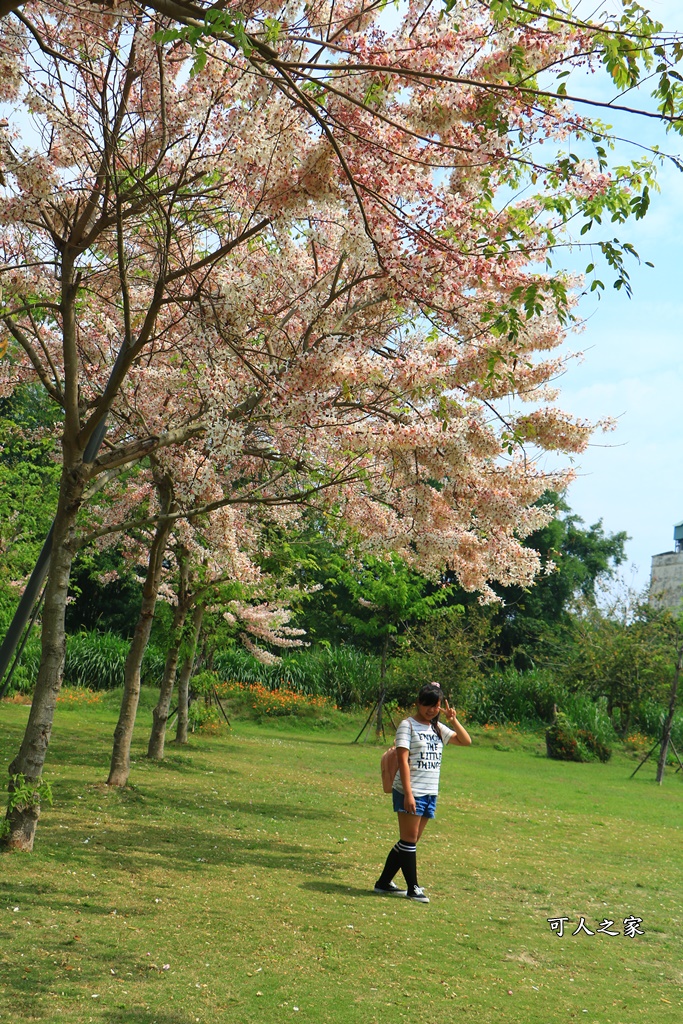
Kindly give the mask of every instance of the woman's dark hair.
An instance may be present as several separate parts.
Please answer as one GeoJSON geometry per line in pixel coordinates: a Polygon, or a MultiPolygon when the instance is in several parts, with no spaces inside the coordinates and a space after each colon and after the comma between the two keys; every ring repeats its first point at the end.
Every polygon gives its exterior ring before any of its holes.
{"type": "MultiPolygon", "coordinates": [[[[428,707],[437,705],[445,696],[441,688],[438,684],[432,682],[424,685],[420,690],[417,696],[417,703],[428,707]]],[[[439,715],[437,714],[431,721],[431,726],[443,744],[443,737],[438,723],[439,715]]]]}

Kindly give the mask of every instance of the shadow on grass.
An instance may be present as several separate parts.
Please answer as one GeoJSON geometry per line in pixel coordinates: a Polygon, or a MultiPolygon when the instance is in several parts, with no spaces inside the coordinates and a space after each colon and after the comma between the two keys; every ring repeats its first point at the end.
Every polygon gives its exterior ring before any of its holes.
{"type": "MultiPolygon", "coordinates": [[[[11,958],[6,956],[3,965],[3,983],[15,999],[15,1010],[23,1013],[31,1020],[53,1021],[62,1017],[52,1017],[43,998],[59,992],[70,999],[80,999],[97,991],[104,977],[108,977],[113,962],[122,975],[125,971],[132,984],[139,984],[151,980],[149,965],[141,963],[140,956],[119,949],[100,949],[97,945],[74,935],[75,928],[81,929],[82,922],[75,922],[70,929],[63,929],[59,939],[54,939],[51,945],[53,962],[49,965],[26,946],[26,954],[15,954],[11,958]]],[[[155,1018],[160,1024],[164,1024],[164,1018],[150,1017],[150,1021],[155,1018]]],[[[128,1017],[132,1021],[138,1018],[128,1017]]]]}
{"type": "MultiPolygon", "coordinates": [[[[81,844],[65,842],[63,846],[54,846],[53,863],[62,863],[83,872],[105,872],[113,867],[135,874],[141,871],[141,858],[151,858],[156,864],[172,863],[175,869],[179,868],[199,874],[217,866],[226,867],[259,866],[272,871],[291,871],[315,877],[324,872],[348,869],[348,865],[321,863],[319,851],[271,838],[251,838],[229,835],[222,831],[202,831],[190,826],[166,826],[150,825],[143,828],[126,828],[117,833],[109,831],[104,842],[93,838],[86,848],[81,844]]],[[[54,887],[43,894],[43,886],[37,886],[29,902],[35,906],[55,907],[59,896],[54,887]]],[[[112,907],[87,906],[83,903],[74,907],[72,897],[64,897],[70,909],[92,914],[110,913],[112,907]]],[[[22,890],[6,887],[16,900],[22,890]]],[[[142,912],[140,907],[131,913],[142,912]]]]}
{"type": "Polygon", "coordinates": [[[377,895],[373,892],[371,886],[365,889],[345,885],[337,882],[320,880],[302,883],[301,888],[308,891],[321,892],[329,894],[340,895],[365,898],[370,897],[377,899],[377,895]]]}
{"type": "MultiPolygon", "coordinates": [[[[202,765],[197,765],[193,756],[189,754],[185,755],[176,753],[165,755],[163,759],[153,759],[145,757],[141,757],[131,762],[131,769],[133,773],[142,769],[174,772],[181,774],[202,775],[206,772],[202,765]]],[[[235,770],[221,765],[219,777],[240,774],[235,770]]]]}
{"type": "Polygon", "coordinates": [[[327,738],[320,738],[303,735],[294,731],[290,733],[283,731],[278,733],[274,730],[270,733],[269,739],[289,740],[298,744],[311,744],[317,746],[352,747],[370,750],[374,752],[383,752],[393,740],[393,733],[387,735],[386,742],[383,738],[378,742],[359,742],[346,738],[331,739],[327,738]]]}
{"type": "Polygon", "coordinates": [[[187,1012],[177,1012],[154,1009],[147,1010],[138,1008],[131,1009],[107,1010],[105,1017],[99,1018],[110,1024],[186,1024],[189,1019],[187,1012]]]}
{"type": "Polygon", "coordinates": [[[245,801],[222,801],[222,807],[229,811],[237,811],[249,814],[254,814],[269,818],[298,820],[299,819],[316,820],[331,819],[335,817],[334,813],[326,812],[321,810],[304,808],[284,805],[280,803],[269,803],[245,801]]]}
{"type": "MultiPolygon", "coordinates": [[[[81,917],[110,915],[114,912],[124,918],[139,916],[149,912],[148,900],[143,906],[123,903],[121,898],[115,899],[105,905],[81,897],[80,904],[72,892],[59,892],[54,883],[49,885],[24,881],[21,886],[12,885],[11,881],[2,880],[0,884],[0,906],[3,902],[19,904],[22,913],[20,920],[24,920],[30,914],[38,910],[46,910],[51,913],[68,912],[81,917]]],[[[70,856],[69,863],[74,860],[70,856]]]]}

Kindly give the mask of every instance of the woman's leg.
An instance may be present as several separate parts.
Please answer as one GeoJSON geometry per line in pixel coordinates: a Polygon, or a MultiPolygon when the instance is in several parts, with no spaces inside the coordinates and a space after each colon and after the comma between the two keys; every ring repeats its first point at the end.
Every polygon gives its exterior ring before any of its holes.
{"type": "Polygon", "coordinates": [[[381,875],[376,885],[380,887],[387,887],[400,868],[403,872],[408,886],[417,885],[416,856],[416,846],[429,819],[425,817],[399,812],[397,816],[399,829],[399,841],[390,851],[381,875]]]}
{"type": "Polygon", "coordinates": [[[407,884],[408,892],[417,887],[416,846],[420,832],[421,816],[398,812],[398,820],[400,837],[397,847],[401,855],[401,868],[407,884]]]}
{"type": "Polygon", "coordinates": [[[415,845],[418,840],[424,825],[420,826],[424,819],[420,816],[403,812],[397,813],[398,821],[400,840],[415,845]]]}

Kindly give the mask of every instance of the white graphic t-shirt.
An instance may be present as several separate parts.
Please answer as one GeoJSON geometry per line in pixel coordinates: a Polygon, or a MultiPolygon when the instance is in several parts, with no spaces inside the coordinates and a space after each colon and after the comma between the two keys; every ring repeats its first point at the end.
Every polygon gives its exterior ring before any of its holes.
{"type": "MultiPolygon", "coordinates": [[[[397,730],[395,744],[397,748],[401,747],[409,749],[409,764],[411,787],[414,796],[436,795],[438,791],[443,745],[448,743],[455,732],[439,721],[439,727],[443,740],[443,744],[430,724],[423,724],[411,717],[402,721],[397,730]]],[[[404,792],[398,770],[394,779],[393,788],[402,793],[404,792]]]]}

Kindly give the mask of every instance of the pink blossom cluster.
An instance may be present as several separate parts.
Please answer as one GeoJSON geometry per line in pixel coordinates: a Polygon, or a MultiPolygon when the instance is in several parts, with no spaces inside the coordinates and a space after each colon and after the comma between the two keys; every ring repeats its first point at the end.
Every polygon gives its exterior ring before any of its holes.
{"type": "MultiPolygon", "coordinates": [[[[593,428],[548,405],[564,361],[551,354],[565,338],[564,313],[553,301],[555,279],[538,270],[551,249],[544,194],[498,205],[485,197],[517,181],[519,146],[563,139],[568,116],[561,101],[534,105],[516,88],[500,92],[495,124],[485,113],[483,84],[509,81],[513,46],[533,71],[584,52],[586,41],[578,29],[534,25],[494,28],[486,3],[456,4],[451,16],[421,1],[407,4],[399,27],[390,30],[360,1],[235,5],[255,33],[275,10],[281,23],[276,56],[297,82],[288,90],[227,41],[214,41],[202,73],[188,76],[192,55],[186,42],[154,40],[161,23],[124,2],[97,14],[86,0],[65,0],[59,10],[37,0],[22,8],[31,29],[4,29],[0,39],[0,78],[38,138],[21,147],[11,132],[0,133],[0,163],[6,178],[0,215],[0,274],[3,321],[12,338],[11,358],[0,362],[0,394],[35,379],[64,410],[65,475],[84,480],[81,533],[105,545],[124,527],[123,549],[137,563],[161,511],[151,467],[171,486],[172,544],[191,552],[198,577],[261,582],[253,555],[264,520],[289,526],[307,506],[342,522],[370,550],[395,551],[433,575],[447,563],[465,587],[491,599],[490,580],[527,585],[539,570],[539,557],[521,542],[552,514],[533,505],[546,488],[565,482],[533,465],[535,450],[582,451],[593,428]],[[106,445],[89,468],[79,460],[99,414],[109,415],[106,445]],[[315,52],[303,26],[331,26],[309,74],[299,70],[315,52]],[[522,298],[529,288],[539,296],[540,310],[527,317],[522,298]],[[123,345],[123,370],[113,379],[112,368],[123,345]],[[523,415],[509,410],[525,402],[539,407],[523,415]]],[[[247,604],[231,611],[251,637],[284,647],[299,644],[283,609],[247,604]]],[[[578,200],[599,195],[611,182],[586,162],[558,190],[578,200]]]]}

